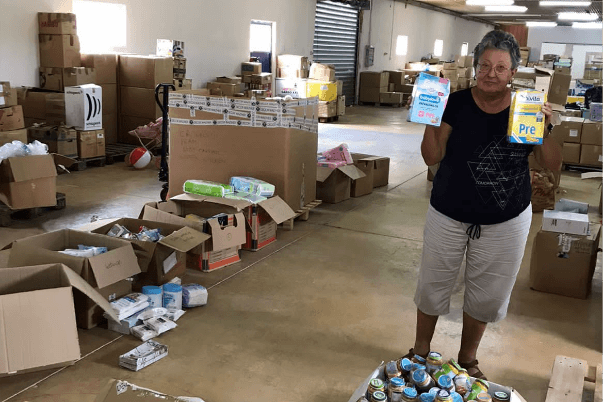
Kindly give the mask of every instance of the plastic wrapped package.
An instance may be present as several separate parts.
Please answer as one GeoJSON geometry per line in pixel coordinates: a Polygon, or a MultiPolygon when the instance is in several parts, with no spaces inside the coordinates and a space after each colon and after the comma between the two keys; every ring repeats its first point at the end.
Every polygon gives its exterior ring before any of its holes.
{"type": "Polygon", "coordinates": [[[235,176],[230,178],[230,185],[234,191],[239,192],[253,194],[264,197],[273,197],[275,190],[275,186],[262,180],[250,177],[235,176]]]}
{"type": "Polygon", "coordinates": [[[225,194],[233,193],[233,188],[229,185],[210,181],[198,180],[188,180],[184,183],[183,190],[186,193],[200,195],[219,197],[224,197],[225,194]]]}

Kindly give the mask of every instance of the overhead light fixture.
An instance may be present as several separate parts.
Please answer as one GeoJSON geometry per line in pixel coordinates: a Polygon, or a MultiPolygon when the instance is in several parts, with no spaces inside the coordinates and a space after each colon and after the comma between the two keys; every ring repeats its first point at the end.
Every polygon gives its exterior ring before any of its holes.
{"type": "Polygon", "coordinates": [[[560,12],[557,17],[561,20],[587,21],[591,21],[599,19],[597,15],[593,13],[569,12],[560,12]]]}
{"type": "Polygon", "coordinates": [[[523,6],[520,6],[508,5],[506,6],[486,6],[485,9],[486,12],[508,12],[519,13],[523,13],[527,11],[527,7],[523,6]]]}
{"type": "Polygon", "coordinates": [[[603,22],[575,22],[572,24],[572,28],[585,29],[599,29],[599,30],[603,29],[603,22]]]}
{"type": "Polygon", "coordinates": [[[493,6],[497,5],[501,6],[506,5],[512,5],[514,4],[514,0],[466,0],[466,5],[471,6],[493,6]]]}
{"type": "Polygon", "coordinates": [[[591,5],[591,1],[552,1],[546,0],[544,1],[540,1],[538,5],[546,7],[548,6],[553,7],[588,7],[591,5]]]}
{"type": "Polygon", "coordinates": [[[526,24],[526,26],[531,27],[555,27],[558,25],[557,22],[547,21],[527,21],[526,24]]]}

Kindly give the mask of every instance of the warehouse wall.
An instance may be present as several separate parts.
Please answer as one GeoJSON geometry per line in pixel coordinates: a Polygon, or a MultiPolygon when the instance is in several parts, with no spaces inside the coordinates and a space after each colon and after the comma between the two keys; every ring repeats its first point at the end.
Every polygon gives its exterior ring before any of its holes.
{"type": "Polygon", "coordinates": [[[567,26],[559,26],[554,28],[538,27],[529,28],[528,37],[528,42],[527,46],[531,48],[530,57],[530,61],[538,61],[540,57],[541,46],[543,42],[569,44],[580,44],[601,45],[603,42],[600,29],[577,29],[567,26]]]}
{"type": "MultiPolygon", "coordinates": [[[[149,0],[101,0],[105,2],[125,4],[127,8],[127,47],[123,51],[140,54],[154,54],[157,38],[181,40],[185,42],[185,54],[187,58],[187,77],[193,79],[194,88],[203,87],[205,82],[218,76],[240,73],[240,63],[249,57],[249,41],[250,23],[252,19],[276,22],[276,54],[291,53],[311,55],[314,30],[315,1],[303,0],[284,0],[277,3],[273,0],[177,0],[173,1],[149,0]]],[[[9,80],[17,85],[37,85],[38,50],[37,45],[37,11],[71,12],[72,0],[0,0],[0,47],[2,54],[0,58],[0,80],[9,80]]],[[[112,29],[108,20],[107,29],[112,29]]]]}
{"type": "Polygon", "coordinates": [[[462,42],[469,42],[469,54],[485,33],[493,29],[492,25],[484,24],[455,17],[451,15],[437,12],[391,0],[373,0],[373,11],[364,11],[363,16],[360,40],[360,59],[361,71],[380,71],[390,69],[404,68],[404,64],[408,61],[419,61],[421,57],[432,53],[435,39],[443,39],[444,45],[442,59],[451,59],[460,53],[462,42]],[[372,24],[370,44],[375,47],[375,61],[373,66],[365,68],[364,55],[365,47],[369,42],[369,25],[372,15],[372,24]],[[406,56],[395,56],[397,35],[408,35],[408,52],[406,56]]]}

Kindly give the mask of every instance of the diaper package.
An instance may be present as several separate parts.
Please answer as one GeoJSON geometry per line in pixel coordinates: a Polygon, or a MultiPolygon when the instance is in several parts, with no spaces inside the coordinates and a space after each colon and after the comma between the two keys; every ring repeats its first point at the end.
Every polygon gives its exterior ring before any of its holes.
{"type": "Polygon", "coordinates": [[[415,82],[412,95],[412,103],[408,115],[408,121],[435,126],[440,126],[442,117],[445,109],[450,92],[450,84],[449,80],[445,78],[441,78],[425,73],[420,73],[415,82]]]}
{"type": "Polygon", "coordinates": [[[353,164],[353,160],[347,144],[343,143],[338,146],[329,150],[322,152],[322,156],[328,161],[343,161],[347,164],[353,164]]]}
{"type": "Polygon", "coordinates": [[[240,191],[235,191],[234,193],[228,194],[225,195],[224,198],[239,200],[242,200],[250,202],[253,204],[257,204],[263,201],[267,200],[267,198],[259,195],[240,191]]]}
{"type": "Polygon", "coordinates": [[[534,90],[517,90],[512,96],[507,135],[507,139],[511,143],[538,145],[543,143],[545,117],[542,111],[542,107],[546,101],[546,93],[534,90]]]}
{"type": "Polygon", "coordinates": [[[236,176],[230,178],[230,185],[234,191],[248,193],[258,195],[264,197],[273,197],[275,190],[275,186],[262,180],[249,177],[244,177],[236,176]]]}
{"type": "Polygon", "coordinates": [[[208,181],[200,180],[188,180],[184,183],[183,190],[186,193],[218,197],[222,197],[226,194],[232,193],[234,191],[230,185],[208,181]]]}

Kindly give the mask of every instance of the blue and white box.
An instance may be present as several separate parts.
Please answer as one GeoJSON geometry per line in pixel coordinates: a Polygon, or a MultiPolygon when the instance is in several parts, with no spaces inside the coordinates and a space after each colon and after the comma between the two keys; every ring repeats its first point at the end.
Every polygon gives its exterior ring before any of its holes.
{"type": "Polygon", "coordinates": [[[412,95],[412,102],[407,119],[412,122],[436,126],[440,127],[442,118],[450,92],[450,80],[438,77],[425,73],[420,73],[415,82],[412,95]]]}

